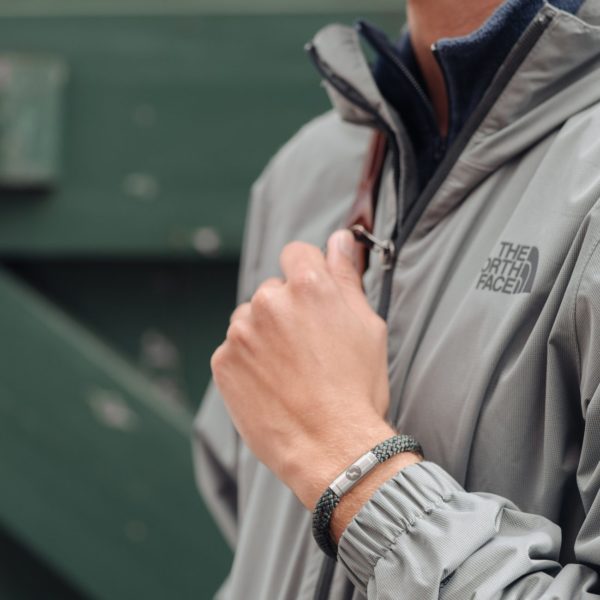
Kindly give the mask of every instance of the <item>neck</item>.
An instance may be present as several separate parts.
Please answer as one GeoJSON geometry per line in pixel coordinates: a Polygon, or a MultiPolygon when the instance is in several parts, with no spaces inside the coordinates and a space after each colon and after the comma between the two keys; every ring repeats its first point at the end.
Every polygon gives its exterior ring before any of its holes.
{"type": "Polygon", "coordinates": [[[459,4],[454,0],[408,0],[407,15],[413,49],[424,77],[437,119],[441,134],[445,136],[448,132],[449,120],[447,91],[441,70],[430,47],[441,38],[464,36],[479,28],[491,15],[503,0],[461,0],[459,4]]]}

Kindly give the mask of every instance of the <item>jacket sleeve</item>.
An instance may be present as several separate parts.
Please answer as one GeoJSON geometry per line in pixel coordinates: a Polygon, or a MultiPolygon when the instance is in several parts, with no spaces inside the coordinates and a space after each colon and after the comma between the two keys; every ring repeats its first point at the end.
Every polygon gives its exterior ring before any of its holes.
{"type": "MultiPolygon", "coordinates": [[[[248,301],[260,283],[268,277],[280,275],[278,259],[281,250],[287,242],[296,239],[321,245],[335,224],[342,221],[353,199],[371,130],[342,122],[337,115],[330,111],[314,119],[301,128],[272,158],[252,188],[246,223],[238,285],[238,303],[248,301]],[[310,216],[324,214],[323,197],[329,204],[326,216],[315,219],[310,216]],[[315,156],[330,156],[327,161],[315,160],[315,156]],[[315,193],[314,179],[319,181],[319,194],[315,193]]],[[[241,442],[232,424],[220,394],[211,383],[208,389],[194,424],[193,447],[196,476],[202,495],[229,543],[235,548],[238,522],[237,510],[240,491],[238,484],[238,457],[241,442]]]]}
{"type": "MultiPolygon", "coordinates": [[[[231,421],[220,393],[211,381],[205,394],[194,422],[193,435],[193,455],[196,480],[203,498],[231,548],[235,549],[237,538],[237,516],[238,494],[237,474],[240,438],[231,421]]],[[[238,304],[248,300],[257,286],[257,269],[263,231],[266,226],[264,182],[265,174],[252,187],[243,246],[238,285],[238,304]]]]}
{"type": "Polygon", "coordinates": [[[584,266],[574,282],[570,313],[571,328],[579,374],[580,390],[572,391],[580,396],[584,426],[577,472],[577,484],[584,512],[583,520],[573,547],[575,559],[571,564],[559,564],[562,538],[560,527],[542,516],[521,511],[509,500],[492,494],[468,492],[438,465],[426,461],[406,468],[384,484],[362,508],[344,532],[339,545],[339,559],[356,585],[372,600],[397,598],[459,600],[470,599],[527,600],[542,599],[555,600],[600,599],[600,386],[600,242],[596,242],[578,256],[584,266]]]}

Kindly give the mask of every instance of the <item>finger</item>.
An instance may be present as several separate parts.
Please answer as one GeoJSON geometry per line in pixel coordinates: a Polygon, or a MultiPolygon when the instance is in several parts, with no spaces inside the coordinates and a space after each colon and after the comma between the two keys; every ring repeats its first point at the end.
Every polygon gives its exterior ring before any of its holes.
{"type": "Polygon", "coordinates": [[[324,255],[320,249],[313,245],[296,241],[286,245],[282,251],[280,257],[280,265],[286,281],[292,282],[296,280],[305,281],[321,279],[327,271],[324,255]]]}
{"type": "Polygon", "coordinates": [[[239,305],[233,312],[230,317],[230,324],[237,320],[244,318],[248,318],[251,312],[251,308],[250,303],[246,302],[239,305]]]}
{"type": "Polygon", "coordinates": [[[351,293],[359,292],[363,296],[362,285],[362,277],[359,270],[362,248],[348,229],[335,231],[328,240],[326,261],[328,269],[335,280],[342,289],[351,293]]]}
{"type": "Polygon", "coordinates": [[[271,277],[262,282],[258,289],[263,288],[277,288],[281,287],[285,284],[284,283],[283,279],[275,277],[271,277]]]}
{"type": "Polygon", "coordinates": [[[253,316],[263,316],[266,314],[271,313],[276,304],[276,300],[279,296],[278,291],[284,287],[284,281],[278,278],[269,278],[260,285],[252,297],[250,303],[253,316]]]}
{"type": "MultiPolygon", "coordinates": [[[[239,305],[233,312],[230,317],[230,323],[240,318],[247,318],[250,316],[252,307],[251,302],[246,302],[239,305]]],[[[258,291],[262,288],[266,289],[271,288],[280,288],[285,284],[281,278],[272,277],[265,280],[256,291],[258,291]]],[[[255,293],[253,297],[257,294],[255,293]]]]}

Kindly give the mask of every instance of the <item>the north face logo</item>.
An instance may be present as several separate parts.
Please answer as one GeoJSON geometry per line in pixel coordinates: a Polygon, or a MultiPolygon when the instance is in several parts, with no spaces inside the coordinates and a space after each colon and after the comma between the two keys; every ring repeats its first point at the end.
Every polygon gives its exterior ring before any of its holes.
{"type": "Polygon", "coordinates": [[[498,254],[487,259],[479,275],[476,286],[477,289],[509,294],[529,293],[531,291],[537,270],[539,259],[539,252],[537,247],[507,242],[501,242],[498,254]]]}

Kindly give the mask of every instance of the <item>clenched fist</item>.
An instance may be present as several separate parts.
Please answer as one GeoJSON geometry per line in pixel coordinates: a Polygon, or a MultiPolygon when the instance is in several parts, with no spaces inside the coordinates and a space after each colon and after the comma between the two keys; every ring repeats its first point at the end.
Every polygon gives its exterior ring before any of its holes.
{"type": "Polygon", "coordinates": [[[349,230],[335,232],[329,240],[326,257],[316,246],[295,242],[284,247],[280,259],[284,279],[269,279],[260,286],[249,303],[242,304],[233,313],[226,339],[213,354],[211,364],[214,378],[239,433],[252,452],[290,487],[307,507],[312,508],[321,493],[334,477],[359,455],[395,433],[383,418],[389,403],[387,365],[387,333],[385,323],[368,305],[356,267],[360,250],[349,230]]]}

